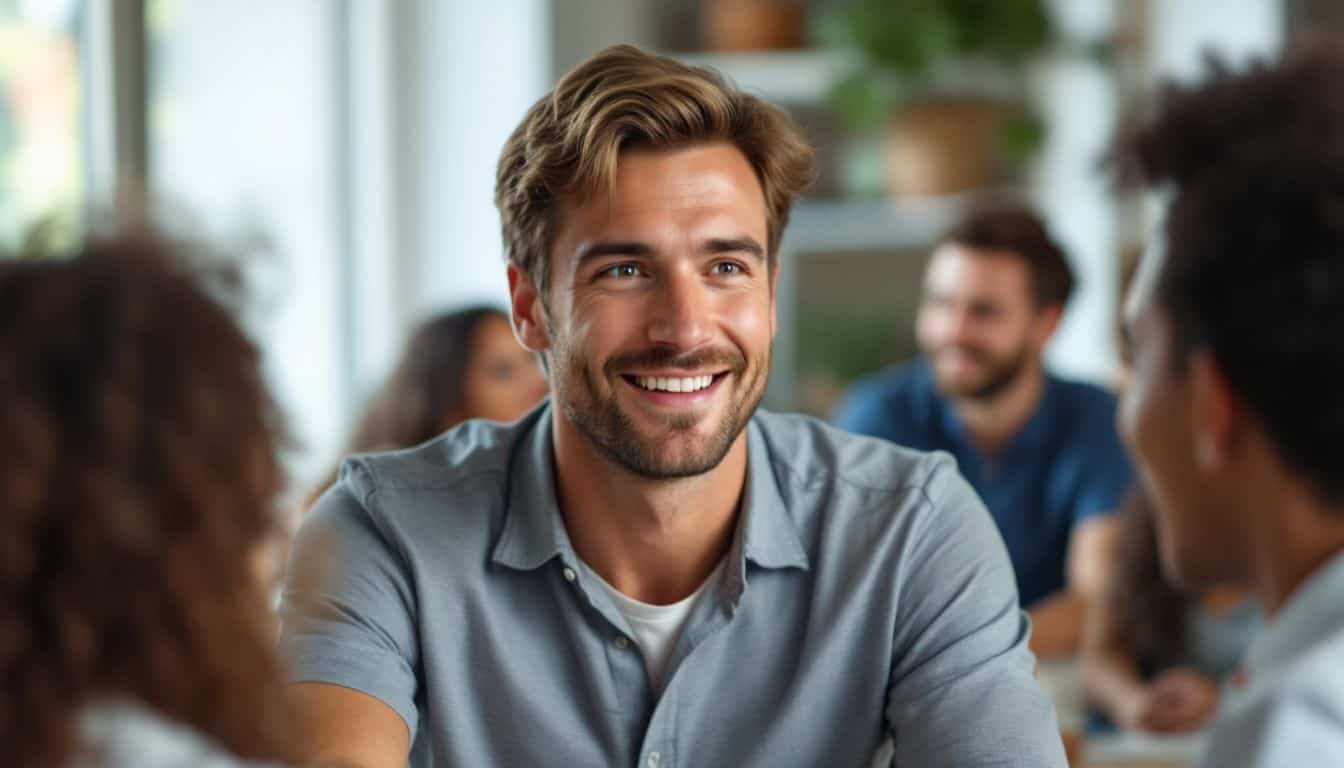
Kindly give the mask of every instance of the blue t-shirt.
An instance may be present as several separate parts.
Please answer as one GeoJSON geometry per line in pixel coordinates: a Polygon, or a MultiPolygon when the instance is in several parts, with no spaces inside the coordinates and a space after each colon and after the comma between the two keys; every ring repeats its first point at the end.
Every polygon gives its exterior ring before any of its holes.
{"type": "Polygon", "coordinates": [[[1005,540],[1017,577],[1022,606],[1027,606],[1065,587],[1068,542],[1074,526],[1086,519],[1116,510],[1132,481],[1132,468],[1121,446],[1114,426],[1116,398],[1100,387],[1047,375],[1043,397],[1027,423],[997,457],[985,457],[970,444],[952,404],[937,393],[930,367],[923,360],[882,370],[857,381],[848,391],[835,413],[834,424],[849,431],[884,438],[915,449],[948,451],[957,459],[960,469],[990,509],[1005,540]]]}

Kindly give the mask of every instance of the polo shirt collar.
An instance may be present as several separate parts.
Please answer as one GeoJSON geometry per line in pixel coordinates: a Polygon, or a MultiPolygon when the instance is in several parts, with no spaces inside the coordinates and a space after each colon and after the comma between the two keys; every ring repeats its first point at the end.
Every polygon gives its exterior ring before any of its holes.
{"type": "Polygon", "coordinates": [[[741,544],[746,559],[764,568],[796,568],[808,570],[809,564],[797,527],[789,514],[775,469],[776,462],[784,463],[784,457],[776,455],[757,419],[753,418],[747,427],[748,447],[747,478],[734,546],[741,544]]]}
{"type": "Polygon", "coordinates": [[[492,557],[493,562],[519,570],[534,570],[559,555],[570,567],[577,567],[577,557],[574,553],[558,507],[554,476],[551,406],[548,401],[526,418],[523,427],[523,435],[510,460],[504,529],[495,547],[492,557]]]}
{"type": "MultiPolygon", "coordinates": [[[[560,513],[555,488],[551,406],[547,404],[537,409],[519,425],[524,434],[514,452],[508,472],[508,486],[504,527],[492,555],[492,562],[519,570],[533,570],[558,556],[573,568],[579,565],[560,513]]],[[[745,560],[765,568],[808,568],[808,561],[796,526],[788,513],[774,468],[776,458],[755,417],[747,424],[748,466],[742,504],[728,561],[743,564],[729,570],[744,577],[745,560]]]]}

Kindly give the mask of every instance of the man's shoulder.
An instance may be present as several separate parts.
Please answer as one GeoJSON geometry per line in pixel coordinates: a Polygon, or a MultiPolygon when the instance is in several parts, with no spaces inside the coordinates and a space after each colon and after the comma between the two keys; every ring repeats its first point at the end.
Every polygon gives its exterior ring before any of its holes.
{"type": "Polygon", "coordinates": [[[1113,419],[1117,401],[1116,395],[1109,389],[1084,380],[1060,377],[1049,373],[1050,386],[1048,390],[1055,406],[1068,411],[1072,416],[1096,419],[1113,419]]]}
{"type": "Polygon", "coordinates": [[[903,447],[885,439],[856,434],[834,427],[819,419],[798,414],[776,413],[760,410],[753,419],[765,438],[774,465],[785,472],[790,482],[801,487],[812,487],[821,484],[837,484],[857,490],[878,491],[901,491],[928,486],[933,476],[944,470],[955,472],[955,461],[948,454],[926,452],[903,447]]]}
{"type": "Polygon", "coordinates": [[[833,422],[838,426],[849,431],[881,437],[899,442],[909,442],[926,433],[940,397],[932,383],[931,374],[923,360],[916,360],[886,368],[856,379],[847,388],[833,415],[833,422]]]}
{"type": "Polygon", "coordinates": [[[468,421],[420,445],[400,450],[352,455],[341,464],[341,481],[362,498],[376,491],[424,491],[445,490],[475,481],[505,483],[513,453],[518,443],[534,424],[536,413],[519,421],[506,424],[480,420],[468,421]]]}
{"type": "Polygon", "coordinates": [[[926,399],[939,397],[932,387],[927,366],[923,360],[918,359],[892,365],[856,378],[846,390],[847,397],[860,396],[870,398],[898,399],[921,398],[926,399]]]}

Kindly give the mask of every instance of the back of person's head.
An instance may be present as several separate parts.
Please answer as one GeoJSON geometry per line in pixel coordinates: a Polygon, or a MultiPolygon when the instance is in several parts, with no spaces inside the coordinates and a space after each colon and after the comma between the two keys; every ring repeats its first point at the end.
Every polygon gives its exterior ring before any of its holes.
{"type": "Polygon", "coordinates": [[[410,447],[433,438],[458,421],[476,416],[465,409],[465,384],[475,342],[482,324],[492,319],[507,322],[507,317],[502,311],[488,307],[474,307],[458,311],[438,314],[422,323],[413,330],[392,373],[373,397],[357,424],[348,448],[349,453],[410,447]]]}
{"type": "Polygon", "coordinates": [[[1064,251],[1051,236],[1043,220],[1031,209],[1018,203],[990,200],[974,203],[944,235],[940,242],[955,244],[969,249],[1014,254],[1027,265],[1033,301],[1038,308],[1066,306],[1075,286],[1075,276],[1064,251]]]}
{"type": "Polygon", "coordinates": [[[622,44],[603,50],[571,71],[530,109],[503,149],[497,172],[496,203],[500,211],[505,249],[510,260],[532,279],[544,301],[548,285],[549,255],[558,212],[566,199],[587,199],[610,191],[621,151],[634,148],[671,148],[724,140],[740,150],[756,173],[764,193],[771,265],[794,199],[814,177],[814,154],[791,119],[781,110],[735,88],[713,71],[690,66],[622,44]]]}
{"type": "Polygon", "coordinates": [[[80,752],[80,714],[103,702],[132,701],[214,739],[219,745],[244,757],[279,757],[283,727],[273,622],[255,563],[277,525],[273,498],[283,482],[276,455],[279,423],[259,370],[257,349],[167,244],[143,238],[91,243],[73,258],[0,262],[0,607],[0,744],[8,766],[66,766],[80,752]]]}
{"type": "Polygon", "coordinates": [[[1192,350],[1208,350],[1227,382],[1263,426],[1280,458],[1327,502],[1344,505],[1344,350],[1339,342],[1344,323],[1344,49],[1337,45],[1298,50],[1272,65],[1258,63],[1236,73],[1211,59],[1208,79],[1196,85],[1169,84],[1156,99],[1154,110],[1123,135],[1113,155],[1123,182],[1139,181],[1169,192],[1169,205],[1157,239],[1165,255],[1154,283],[1155,303],[1170,328],[1172,369],[1183,372],[1192,350]]]}

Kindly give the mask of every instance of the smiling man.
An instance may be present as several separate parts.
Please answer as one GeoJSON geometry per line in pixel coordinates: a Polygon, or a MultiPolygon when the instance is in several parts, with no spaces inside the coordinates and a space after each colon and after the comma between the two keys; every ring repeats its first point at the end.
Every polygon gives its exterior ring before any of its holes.
{"type": "Polygon", "coordinates": [[[302,527],[282,608],[308,756],[318,763],[367,766],[606,765],[642,766],[865,765],[886,738],[903,766],[1063,766],[1063,755],[1050,705],[1036,686],[1008,558],[986,511],[948,460],[837,432],[814,420],[760,413],[775,326],[776,252],[792,201],[813,176],[813,154],[781,111],[729,87],[715,74],[620,46],[580,64],[530,110],[503,150],[497,180],[515,332],[546,363],[552,400],[515,425],[471,422],[409,452],[354,457],[302,527]]]}
{"type": "Polygon", "coordinates": [[[1015,571],[1021,600],[1033,620],[1031,647],[1041,657],[1067,656],[1077,649],[1086,600],[1098,593],[1111,529],[1108,513],[1117,509],[1133,478],[1115,428],[1115,397],[1097,386],[1058,377],[1047,370],[1043,356],[1073,290],[1074,277],[1064,253],[1035,212],[1016,204],[987,200],[971,208],[934,249],[928,264],[916,331],[924,357],[862,378],[852,386],[834,414],[837,427],[885,439],[916,449],[947,451],[988,506],[1006,542],[1015,571]]]}

